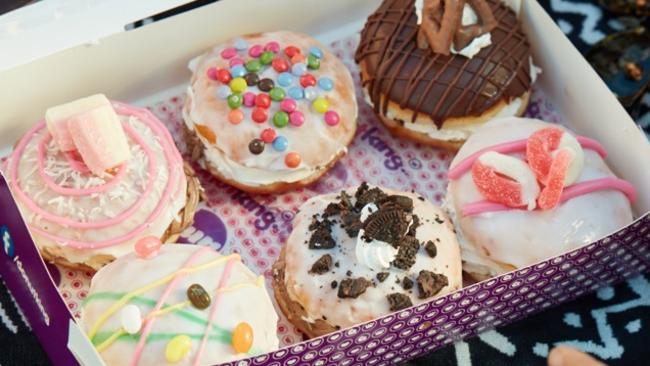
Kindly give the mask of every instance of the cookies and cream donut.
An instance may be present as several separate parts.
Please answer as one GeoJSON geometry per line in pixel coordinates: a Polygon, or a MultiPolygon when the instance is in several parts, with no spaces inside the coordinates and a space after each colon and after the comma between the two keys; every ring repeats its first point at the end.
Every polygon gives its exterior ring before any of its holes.
{"type": "Polygon", "coordinates": [[[219,179],[246,191],[258,193],[278,192],[301,187],[313,182],[325,173],[345,153],[356,129],[357,107],[352,79],[345,65],[317,41],[305,35],[284,31],[246,35],[225,41],[203,55],[191,61],[190,68],[193,73],[183,112],[190,148],[208,170],[219,179]]]}
{"type": "Polygon", "coordinates": [[[457,290],[462,286],[460,250],[452,225],[443,211],[417,194],[372,187],[364,183],[356,189],[314,197],[304,203],[293,221],[293,229],[274,267],[274,289],[279,306],[288,319],[307,336],[314,337],[370,320],[457,290]]]}
{"type": "Polygon", "coordinates": [[[107,365],[213,365],[275,350],[279,345],[276,330],[278,318],[265,287],[263,276],[256,276],[243,264],[238,254],[221,255],[208,246],[167,244],[161,247],[145,238],[137,244],[136,252],[122,257],[101,269],[92,279],[91,287],[83,304],[81,325],[107,365]]]}
{"type": "Polygon", "coordinates": [[[451,163],[446,204],[456,225],[463,256],[463,269],[480,279],[508,272],[566,252],[597,240],[631,223],[633,218],[630,202],[635,199],[635,188],[629,183],[616,177],[603,160],[607,152],[597,141],[573,134],[561,126],[537,120],[512,117],[490,121],[467,140],[451,163]]]}
{"type": "Polygon", "coordinates": [[[494,117],[523,115],[528,103],[531,83],[535,80],[538,69],[532,65],[530,46],[516,13],[501,0],[385,0],[369,18],[363,30],[355,58],[360,68],[360,74],[366,99],[385,126],[395,135],[439,147],[457,150],[474,130],[486,121],[494,117]]]}
{"type": "Polygon", "coordinates": [[[169,133],[159,120],[147,110],[109,101],[102,95],[96,95],[49,109],[46,117],[27,132],[17,144],[7,163],[7,173],[12,191],[38,248],[45,259],[71,267],[96,270],[113,259],[132,252],[134,244],[140,237],[151,236],[166,239],[179,233],[190,224],[198,199],[198,183],[194,177],[187,178],[182,159],[169,133]]]}

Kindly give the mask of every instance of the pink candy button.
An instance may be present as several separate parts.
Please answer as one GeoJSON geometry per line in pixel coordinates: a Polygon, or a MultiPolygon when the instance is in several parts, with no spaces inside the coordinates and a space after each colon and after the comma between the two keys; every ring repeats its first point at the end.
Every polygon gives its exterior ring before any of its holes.
{"type": "Polygon", "coordinates": [[[295,100],[287,98],[288,99],[284,99],[281,103],[281,109],[286,112],[289,113],[293,112],[296,108],[297,105],[296,104],[295,100]]]}
{"type": "Polygon", "coordinates": [[[270,51],[274,53],[276,53],[280,50],[280,46],[278,42],[274,41],[271,41],[267,43],[264,48],[265,51],[270,51]]]}
{"type": "Polygon", "coordinates": [[[291,112],[289,117],[291,125],[296,126],[296,127],[301,126],[304,122],[304,116],[302,112],[296,110],[296,111],[291,112]]]}
{"type": "Polygon", "coordinates": [[[340,119],[340,118],[337,112],[333,111],[327,111],[324,116],[325,121],[328,125],[333,126],[337,125],[339,123],[340,119]]]}
{"type": "Polygon", "coordinates": [[[252,57],[259,57],[262,53],[264,50],[262,46],[260,45],[253,45],[249,50],[249,55],[252,57]]]}
{"type": "Polygon", "coordinates": [[[236,49],[231,47],[232,48],[227,48],[221,51],[221,57],[225,59],[229,59],[237,55],[237,51],[236,49]]]}
{"type": "Polygon", "coordinates": [[[244,64],[244,60],[241,58],[237,57],[233,57],[229,62],[229,66],[232,67],[236,65],[242,65],[244,64]]]}
{"type": "Polygon", "coordinates": [[[255,94],[252,92],[247,92],[243,94],[243,102],[244,106],[249,107],[253,107],[255,104],[255,94]]]}
{"type": "Polygon", "coordinates": [[[162,244],[161,240],[157,237],[153,236],[149,236],[141,238],[137,241],[134,247],[135,252],[137,256],[144,259],[148,259],[152,258],[156,256],[160,250],[162,244]]]}

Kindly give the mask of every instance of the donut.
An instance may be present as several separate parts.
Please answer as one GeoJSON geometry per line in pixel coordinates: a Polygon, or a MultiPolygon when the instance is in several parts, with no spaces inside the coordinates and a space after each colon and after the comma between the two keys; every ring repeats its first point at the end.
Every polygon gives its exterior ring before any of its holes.
{"type": "Polygon", "coordinates": [[[356,130],[357,107],[352,78],[344,64],[316,40],[302,34],[284,31],[244,35],[224,42],[190,62],[190,69],[193,73],[183,111],[188,145],[194,158],[217,178],[242,190],[254,193],[274,193],[303,187],[315,181],[331,168],[346,152],[356,130]]]}
{"type": "Polygon", "coordinates": [[[208,246],[168,244],[163,246],[145,245],[135,252],[119,258],[95,273],[87,296],[83,303],[81,326],[107,365],[212,365],[273,351],[279,346],[276,330],[278,318],[265,287],[263,276],[256,276],[243,264],[238,254],[221,255],[208,246]]]}
{"type": "Polygon", "coordinates": [[[164,125],[149,111],[117,102],[110,103],[104,96],[94,96],[70,103],[76,105],[92,100],[102,105],[85,114],[57,120],[57,127],[44,119],[35,124],[19,141],[7,162],[7,175],[13,195],[41,254],[45,259],[70,268],[94,271],[116,258],[131,252],[136,241],[143,236],[154,236],[164,240],[173,239],[190,224],[198,202],[199,185],[190,168],[185,168],[182,158],[164,125]],[[116,151],[122,151],[122,163],[113,169],[98,175],[90,170],[89,166],[95,167],[119,155],[116,151]],[[79,123],[83,127],[72,128],[78,148],[74,144],[65,123],[79,123]],[[112,132],[117,131],[120,136],[112,138],[112,132]]]}
{"type": "Polygon", "coordinates": [[[448,150],[457,150],[472,132],[489,119],[499,117],[523,115],[529,100],[531,84],[536,78],[538,70],[532,63],[530,46],[516,13],[500,0],[384,0],[377,10],[369,17],[361,33],[361,39],[355,55],[366,100],[372,106],[377,117],[393,135],[448,150]],[[435,26],[435,19],[444,26],[435,26]]]}
{"type": "Polygon", "coordinates": [[[432,298],[450,293],[462,286],[460,249],[451,223],[443,211],[415,193],[401,192],[370,186],[364,183],[354,189],[313,197],[302,205],[293,222],[293,229],[273,268],[273,287],[278,305],[289,321],[308,337],[316,337],[428,301],[432,298]]]}
{"type": "Polygon", "coordinates": [[[633,219],[631,203],[636,197],[635,189],[630,183],[615,176],[603,160],[606,150],[595,140],[574,134],[560,125],[547,123],[540,120],[511,117],[489,121],[469,138],[452,161],[449,172],[449,185],[445,204],[456,227],[462,252],[464,270],[477,279],[482,279],[527,266],[598,240],[631,223],[633,219]]]}

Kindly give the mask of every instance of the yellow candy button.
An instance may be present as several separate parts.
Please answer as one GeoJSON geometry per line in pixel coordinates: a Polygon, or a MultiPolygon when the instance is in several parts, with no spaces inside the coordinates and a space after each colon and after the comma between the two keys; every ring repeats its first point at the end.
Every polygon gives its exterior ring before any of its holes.
{"type": "Polygon", "coordinates": [[[237,353],[245,353],[249,351],[253,343],[253,331],[250,325],[245,322],[240,322],[235,328],[232,335],[232,345],[234,349],[237,353]]]}
{"type": "Polygon", "coordinates": [[[324,113],[328,111],[329,107],[329,102],[323,97],[319,97],[314,100],[312,105],[315,110],[319,113],[324,113]]]}
{"type": "Polygon", "coordinates": [[[176,363],[182,360],[185,356],[190,350],[191,346],[191,340],[189,336],[185,335],[179,335],[172,338],[167,344],[165,350],[165,357],[168,363],[176,363]]]}
{"type": "Polygon", "coordinates": [[[246,90],[247,86],[245,79],[241,77],[237,77],[237,78],[232,79],[229,85],[230,85],[231,90],[235,93],[241,93],[246,90]]]}

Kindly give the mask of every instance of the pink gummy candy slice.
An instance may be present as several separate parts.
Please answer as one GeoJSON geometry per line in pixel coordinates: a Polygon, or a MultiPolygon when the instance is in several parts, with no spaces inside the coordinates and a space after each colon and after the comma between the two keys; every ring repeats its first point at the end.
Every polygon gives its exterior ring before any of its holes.
{"type": "Polygon", "coordinates": [[[537,178],[540,182],[545,183],[550,172],[552,160],[551,151],[557,149],[564,131],[558,128],[553,127],[549,127],[537,131],[531,135],[527,141],[526,150],[526,158],[531,169],[535,174],[537,178]]]}
{"type": "Polygon", "coordinates": [[[556,207],[559,203],[564,187],[564,181],[569,165],[571,162],[571,155],[569,151],[565,149],[562,149],[551,162],[547,179],[546,185],[542,190],[537,201],[538,205],[541,210],[548,210],[556,207]]]}
{"type": "Polygon", "coordinates": [[[522,198],[522,192],[521,185],[517,182],[509,178],[499,174],[492,168],[482,163],[477,159],[472,166],[472,174],[473,180],[478,190],[487,200],[503,204],[509,207],[520,207],[524,205],[522,198]]]}

